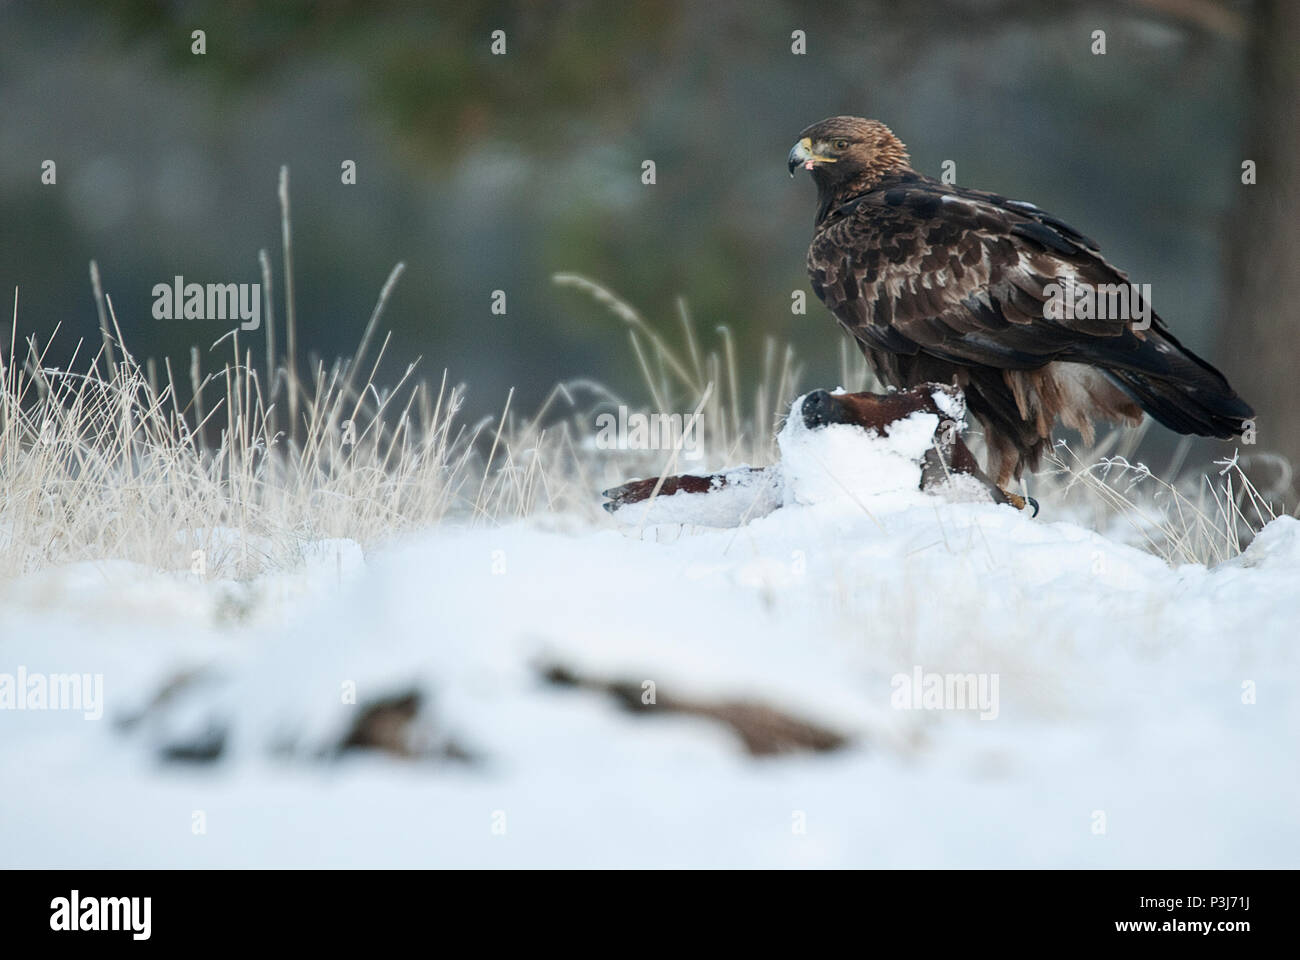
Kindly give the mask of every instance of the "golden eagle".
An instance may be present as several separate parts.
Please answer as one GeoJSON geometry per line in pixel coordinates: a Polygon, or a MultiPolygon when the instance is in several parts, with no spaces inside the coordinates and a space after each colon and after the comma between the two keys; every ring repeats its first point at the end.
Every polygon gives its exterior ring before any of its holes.
{"type": "Polygon", "coordinates": [[[957,383],[984,429],[991,473],[1001,486],[1037,465],[1057,419],[1091,439],[1094,417],[1135,425],[1144,411],[1173,431],[1222,438],[1239,435],[1252,412],[1219,371],[1180,344],[1150,308],[1149,296],[1100,255],[1098,245],[1059,219],[1030,204],[991,193],[942,184],[911,169],[905,145],[879,121],[841,115],[805,128],[787,158],[791,176],[801,166],[810,171],[819,193],[815,229],[807,260],[813,290],[862,349],[876,375],[887,385],[903,389],[929,381],[957,383]]]}

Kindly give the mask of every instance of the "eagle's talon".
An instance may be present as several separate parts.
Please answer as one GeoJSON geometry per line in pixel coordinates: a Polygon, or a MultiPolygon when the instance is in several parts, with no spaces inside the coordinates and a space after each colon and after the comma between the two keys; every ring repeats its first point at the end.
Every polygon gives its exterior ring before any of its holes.
{"type": "Polygon", "coordinates": [[[1032,508],[1031,517],[1037,517],[1039,510],[1039,504],[1034,498],[1014,493],[999,487],[999,489],[1009,504],[1018,510],[1022,511],[1028,508],[1032,508]]]}

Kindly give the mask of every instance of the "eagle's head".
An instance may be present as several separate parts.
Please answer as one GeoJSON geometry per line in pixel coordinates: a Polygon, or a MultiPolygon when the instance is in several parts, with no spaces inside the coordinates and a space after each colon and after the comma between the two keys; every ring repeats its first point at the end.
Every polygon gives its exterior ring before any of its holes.
{"type": "Polygon", "coordinates": [[[789,153],[787,166],[792,177],[799,166],[811,172],[821,194],[833,196],[866,189],[891,170],[908,168],[909,157],[905,145],[880,121],[848,116],[838,116],[823,120],[805,129],[789,153]]]}

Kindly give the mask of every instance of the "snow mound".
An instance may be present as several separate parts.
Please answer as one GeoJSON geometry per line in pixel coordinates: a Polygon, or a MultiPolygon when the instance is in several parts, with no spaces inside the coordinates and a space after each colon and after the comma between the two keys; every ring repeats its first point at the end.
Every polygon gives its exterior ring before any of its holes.
{"type": "Polygon", "coordinates": [[[887,426],[883,436],[851,424],[831,424],[810,429],[799,414],[804,398],[799,397],[777,437],[785,483],[785,504],[837,503],[849,507],[865,502],[868,507],[894,507],[927,502],[928,495],[921,491],[921,459],[931,447],[940,418],[920,410],[887,426]]]}
{"type": "Polygon", "coordinates": [[[1237,562],[1176,567],[1073,524],[1039,522],[1003,505],[954,503],[913,490],[912,458],[934,417],[874,438],[786,426],[781,452],[794,469],[776,509],[739,529],[686,531],[669,542],[608,529],[565,535],[528,526],[433,531],[366,553],[343,541],[307,550],[304,568],[248,584],[249,616],[221,616],[222,584],[198,583],[111,564],[20,580],[0,591],[1,671],[102,673],[105,719],[93,723],[74,711],[0,710],[0,821],[23,825],[0,844],[0,866],[375,866],[1294,867],[1300,860],[1294,813],[1300,778],[1291,757],[1300,727],[1300,699],[1281,678],[1296,672],[1295,585],[1300,576],[1300,522],[1274,520],[1237,562]],[[759,703],[844,735],[846,747],[827,753],[753,760],[723,723],[618,706],[596,690],[547,685],[541,670],[551,664],[640,690],[650,682],[664,701],[759,703]],[[377,754],[324,759],[369,702],[416,694],[421,736],[462,746],[473,762],[410,761],[377,754]],[[895,700],[900,682],[972,676],[998,699],[986,709],[895,700]],[[190,833],[193,811],[204,811],[209,834],[190,833]],[[153,702],[151,718],[124,725],[153,702]]]}

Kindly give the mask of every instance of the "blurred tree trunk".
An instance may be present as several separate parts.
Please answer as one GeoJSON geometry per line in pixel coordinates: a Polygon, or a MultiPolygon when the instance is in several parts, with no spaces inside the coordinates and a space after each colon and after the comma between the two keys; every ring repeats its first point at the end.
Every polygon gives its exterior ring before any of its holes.
{"type": "Polygon", "coordinates": [[[1247,94],[1250,111],[1240,160],[1256,161],[1257,185],[1238,185],[1239,195],[1225,232],[1225,311],[1220,327],[1220,354],[1226,374],[1257,412],[1258,450],[1282,453],[1300,472],[1300,310],[1300,47],[1300,3],[1295,0],[1256,0],[1246,47],[1247,94]]]}

